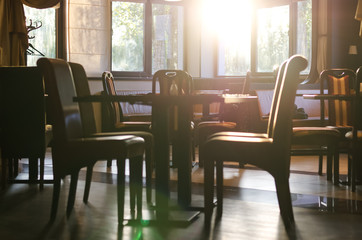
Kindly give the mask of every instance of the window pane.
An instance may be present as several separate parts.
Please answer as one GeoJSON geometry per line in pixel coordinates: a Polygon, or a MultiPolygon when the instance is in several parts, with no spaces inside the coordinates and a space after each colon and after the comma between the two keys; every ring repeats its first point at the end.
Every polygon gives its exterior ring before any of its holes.
{"type": "Polygon", "coordinates": [[[310,69],[311,62],[312,56],[311,58],[312,48],[312,5],[311,0],[305,0],[307,1],[302,1],[298,2],[297,29],[297,54],[300,54],[304,56],[309,60],[308,63],[309,63],[308,68],[303,71],[302,73],[309,73],[310,69]]]}
{"type": "Polygon", "coordinates": [[[271,8],[259,9],[257,13],[257,68],[257,72],[273,72],[273,68],[281,64],[284,60],[288,58],[289,54],[289,38],[288,34],[289,30],[289,5],[284,6],[280,6],[271,8]]]}
{"type": "Polygon", "coordinates": [[[218,76],[236,76],[245,75],[248,70],[250,70],[251,32],[251,9],[250,1],[239,1],[230,1],[230,7],[222,9],[225,11],[222,15],[223,23],[219,30],[218,37],[219,41],[218,56],[218,76]],[[243,9],[243,14],[240,14],[240,9],[243,9]]]}
{"type": "Polygon", "coordinates": [[[112,71],[144,71],[144,3],[120,2],[112,2],[112,71]]]}
{"type": "Polygon", "coordinates": [[[54,58],[56,57],[56,40],[55,13],[55,9],[51,8],[45,9],[41,9],[31,8],[24,5],[24,9],[26,18],[26,25],[30,27],[31,23],[33,27],[40,27],[29,32],[29,47],[27,53],[27,66],[36,66],[36,62],[43,54],[45,57],[54,58]]]}
{"type": "Polygon", "coordinates": [[[154,73],[158,70],[163,69],[183,69],[183,7],[179,6],[174,6],[158,4],[152,4],[152,17],[153,21],[152,36],[152,73],[154,73]]]}

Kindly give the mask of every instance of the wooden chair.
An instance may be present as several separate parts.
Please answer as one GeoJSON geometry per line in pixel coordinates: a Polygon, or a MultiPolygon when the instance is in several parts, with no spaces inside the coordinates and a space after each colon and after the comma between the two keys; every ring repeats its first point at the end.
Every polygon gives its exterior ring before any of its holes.
{"type": "MultiPolygon", "coordinates": [[[[257,106],[253,106],[254,103],[243,103],[238,105],[234,104],[230,105],[221,104],[220,109],[220,113],[217,120],[210,121],[204,118],[197,126],[198,140],[199,148],[203,148],[203,143],[207,140],[209,136],[215,133],[225,131],[246,131],[248,127],[245,125],[249,125],[246,122],[253,116],[250,104],[255,110],[257,106]]],[[[247,72],[243,85],[241,94],[248,94],[250,89],[250,80],[251,82],[250,72],[247,72]]],[[[203,167],[204,161],[203,151],[201,150],[199,153],[199,167],[203,167]]],[[[244,166],[240,161],[239,166],[242,167],[244,166]]]]}
{"type": "MultiPolygon", "coordinates": [[[[321,120],[320,125],[316,126],[302,127],[293,127],[293,128],[291,155],[319,155],[319,167],[318,171],[319,175],[322,175],[323,163],[323,156],[327,154],[327,180],[332,180],[332,164],[334,164],[334,170],[333,179],[335,184],[338,185],[339,183],[339,143],[341,139],[341,134],[339,130],[334,127],[327,127],[323,125],[325,121],[321,120]]],[[[200,155],[201,157],[204,151],[200,151],[200,155]]],[[[272,108],[276,107],[275,103],[272,108]]],[[[244,134],[238,134],[239,136],[244,134]]],[[[218,135],[222,135],[222,133],[218,135]]]]}
{"type": "MultiPolygon", "coordinates": [[[[182,70],[159,70],[154,74],[152,82],[152,94],[171,95],[191,95],[194,89],[192,76],[186,72],[182,70]],[[159,88],[159,93],[157,90],[157,85],[159,88]]],[[[169,134],[171,144],[172,144],[172,162],[174,167],[177,167],[177,148],[177,144],[173,144],[178,140],[178,135],[181,134],[177,129],[177,120],[176,122],[177,114],[177,107],[174,107],[170,112],[169,118],[170,122],[169,134]]],[[[195,162],[195,141],[193,138],[191,142],[192,146],[192,158],[195,162]]],[[[190,126],[193,132],[194,130],[194,122],[190,122],[190,126]]]]}
{"type": "Polygon", "coordinates": [[[356,80],[354,86],[355,98],[353,102],[352,109],[353,109],[352,122],[353,129],[345,134],[345,136],[349,144],[348,149],[349,160],[351,161],[351,188],[352,192],[356,192],[356,184],[357,176],[361,177],[361,171],[362,167],[361,162],[362,152],[361,148],[362,138],[362,112],[361,108],[362,108],[361,100],[360,85],[362,82],[362,67],[359,67],[356,72],[356,80]]]}
{"type": "MultiPolygon", "coordinates": [[[[321,99],[321,120],[323,125],[332,128],[339,131],[340,133],[339,141],[337,142],[338,152],[346,152],[348,148],[348,143],[343,136],[348,132],[352,130],[353,121],[351,101],[341,100],[328,100],[328,118],[327,120],[324,114],[325,110],[325,102],[321,99]]],[[[345,68],[335,68],[322,71],[320,75],[320,92],[322,95],[326,87],[329,95],[353,95],[355,91],[356,78],[356,74],[353,70],[345,68]]],[[[339,179],[339,169],[338,158],[334,165],[335,169],[334,168],[335,180],[338,176],[339,179]]],[[[349,162],[347,185],[350,181],[351,175],[351,167],[349,162]]],[[[327,159],[327,179],[328,177],[328,172],[331,171],[331,167],[328,167],[328,157],[327,159]]],[[[337,185],[338,183],[336,180],[335,182],[337,185]]]]}
{"type": "Polygon", "coordinates": [[[268,126],[268,132],[259,137],[252,133],[247,133],[243,136],[212,135],[205,144],[204,148],[205,152],[204,175],[205,215],[205,222],[206,226],[210,226],[213,209],[214,205],[213,201],[214,195],[213,187],[214,183],[214,167],[216,162],[217,208],[217,217],[220,218],[222,214],[223,196],[223,161],[235,161],[239,162],[241,158],[244,163],[249,163],[267,171],[274,177],[281,214],[286,227],[290,227],[294,223],[294,219],[289,186],[289,179],[290,155],[292,131],[292,113],[297,87],[299,83],[299,72],[306,68],[307,64],[307,60],[303,57],[297,55],[290,58],[280,68],[274,94],[272,106],[277,106],[271,108],[268,126]]]}
{"type": "MultiPolygon", "coordinates": [[[[137,199],[137,216],[141,216],[142,204],[142,162],[144,151],[144,139],[131,135],[103,137],[84,137],[80,112],[78,103],[72,101],[76,94],[73,78],[70,67],[66,61],[59,59],[55,59],[41,58],[36,62],[44,78],[46,91],[48,95],[49,101],[47,108],[47,113],[52,120],[53,126],[53,134],[52,157],[53,163],[54,185],[51,213],[51,220],[55,219],[57,211],[60,192],[60,180],[67,175],[71,176],[70,188],[68,197],[67,216],[69,216],[73,208],[75,199],[78,177],[80,169],[84,167],[88,167],[92,168],[96,161],[110,158],[114,158],[118,159],[117,164],[118,170],[117,187],[118,205],[118,223],[122,224],[123,220],[124,206],[125,170],[125,159],[128,157],[130,161],[130,173],[131,177],[130,188],[135,188],[134,192],[137,199]]],[[[86,193],[90,189],[85,189],[86,193]]]]}
{"type": "Polygon", "coordinates": [[[1,116],[0,135],[2,166],[2,180],[4,188],[7,181],[14,183],[39,183],[40,189],[43,189],[44,179],[44,162],[46,149],[49,145],[52,138],[52,130],[51,125],[46,125],[45,112],[45,102],[43,82],[39,70],[35,67],[0,67],[0,73],[1,77],[0,86],[0,108],[1,116]],[[16,179],[18,172],[18,161],[22,158],[29,158],[29,180],[24,180],[16,179]],[[38,178],[38,158],[40,168],[39,181],[38,178]],[[6,178],[6,172],[8,164],[8,178],[6,178]]]}
{"type": "MultiPolygon", "coordinates": [[[[89,102],[80,102],[79,104],[80,112],[82,120],[84,135],[88,137],[112,136],[125,135],[135,135],[141,137],[145,140],[145,156],[146,176],[147,202],[151,204],[152,194],[152,179],[154,156],[154,142],[153,135],[149,132],[143,131],[140,130],[144,129],[142,125],[139,131],[128,131],[124,128],[114,128],[115,132],[97,132],[95,119],[94,114],[93,104],[89,102]]],[[[74,79],[77,96],[87,96],[91,95],[87,76],[85,70],[81,64],[69,62],[68,64],[70,65],[74,79]]],[[[86,184],[89,184],[92,174],[92,169],[88,167],[87,172],[86,184]]],[[[89,198],[85,193],[84,198],[85,199],[89,198]]],[[[120,103],[113,103],[117,105],[120,103]]]]}
{"type": "MultiPolygon", "coordinates": [[[[151,127],[151,122],[133,121],[126,121],[124,117],[122,108],[119,102],[107,102],[102,105],[102,115],[107,117],[102,118],[102,131],[106,132],[113,131],[146,131],[151,132],[150,125],[151,127]]],[[[103,94],[110,95],[118,95],[115,87],[113,75],[111,72],[106,71],[102,73],[103,94]]]]}

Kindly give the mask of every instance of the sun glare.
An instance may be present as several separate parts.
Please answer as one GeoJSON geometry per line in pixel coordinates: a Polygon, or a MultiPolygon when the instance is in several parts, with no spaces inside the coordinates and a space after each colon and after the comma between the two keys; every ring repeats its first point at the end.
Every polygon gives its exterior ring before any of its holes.
{"type": "Polygon", "coordinates": [[[218,35],[220,39],[234,37],[238,38],[244,34],[245,34],[245,31],[250,31],[250,21],[251,7],[250,0],[204,0],[203,5],[203,22],[205,27],[210,31],[218,35]]]}

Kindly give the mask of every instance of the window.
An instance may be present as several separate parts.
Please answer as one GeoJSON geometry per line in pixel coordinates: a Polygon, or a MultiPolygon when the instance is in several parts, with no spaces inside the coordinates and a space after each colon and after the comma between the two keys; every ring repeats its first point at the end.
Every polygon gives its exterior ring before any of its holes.
{"type": "Polygon", "coordinates": [[[145,77],[150,76],[159,69],[183,69],[183,7],[172,3],[168,3],[161,1],[148,1],[112,1],[112,45],[111,68],[115,76],[132,76],[145,77]]]}
{"type": "Polygon", "coordinates": [[[56,57],[56,25],[55,8],[39,9],[28,7],[24,5],[24,9],[26,18],[26,25],[34,27],[34,30],[29,32],[29,47],[27,51],[27,66],[36,66],[36,61],[44,55],[45,57],[54,58],[56,57]]]}
{"type": "MultiPolygon", "coordinates": [[[[204,1],[204,11],[208,12],[209,19],[206,20],[216,28],[218,37],[217,76],[239,76],[246,75],[247,71],[251,70],[253,74],[271,74],[279,64],[293,54],[303,54],[311,63],[312,23],[312,0],[281,0],[277,1],[263,0],[254,1],[250,0],[225,0],[223,1],[215,0],[204,1]]],[[[303,73],[308,74],[310,70],[310,66],[303,73]]]]}

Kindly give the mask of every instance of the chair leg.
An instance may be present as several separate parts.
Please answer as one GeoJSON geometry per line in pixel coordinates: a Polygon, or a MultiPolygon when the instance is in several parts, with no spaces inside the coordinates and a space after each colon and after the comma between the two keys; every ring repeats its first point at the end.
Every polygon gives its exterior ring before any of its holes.
{"type": "Polygon", "coordinates": [[[356,166],[355,161],[356,163],[356,159],[353,156],[352,160],[351,173],[351,191],[354,192],[356,191],[356,166]]]}
{"type": "Polygon", "coordinates": [[[8,162],[9,160],[3,156],[1,156],[2,166],[2,180],[1,178],[2,184],[2,189],[5,189],[6,188],[7,178],[7,168],[8,162]]]}
{"type": "Polygon", "coordinates": [[[347,177],[348,185],[352,184],[351,183],[351,178],[352,172],[351,168],[352,162],[352,158],[351,153],[348,153],[348,164],[347,162],[348,166],[348,170],[347,177]]]}
{"type": "Polygon", "coordinates": [[[330,181],[332,180],[332,166],[333,156],[334,152],[333,154],[333,149],[330,149],[328,146],[327,153],[327,180],[330,181]]]}
{"type": "Polygon", "coordinates": [[[196,157],[195,146],[196,148],[194,137],[191,142],[191,146],[192,156],[192,161],[195,162],[196,161],[196,157]]]}
{"type": "Polygon", "coordinates": [[[33,158],[29,158],[29,178],[30,182],[35,181],[38,179],[38,160],[39,159],[31,157],[33,158]]]}
{"type": "Polygon", "coordinates": [[[108,159],[110,160],[107,160],[107,167],[111,167],[112,165],[112,159],[108,159]]]}
{"type": "Polygon", "coordinates": [[[86,176],[85,189],[84,188],[83,202],[86,203],[88,202],[89,195],[91,182],[92,180],[92,176],[94,164],[87,166],[86,176]]]}
{"type": "Polygon", "coordinates": [[[77,183],[78,181],[79,171],[76,172],[71,174],[70,188],[69,191],[67,207],[67,217],[69,217],[73,209],[75,201],[76,193],[77,183]]]}
{"type": "Polygon", "coordinates": [[[121,159],[117,159],[117,197],[118,205],[117,203],[118,209],[118,223],[119,225],[123,225],[124,211],[124,206],[125,186],[125,159],[123,158],[121,159]]]}
{"type": "Polygon", "coordinates": [[[145,157],[146,176],[146,195],[147,203],[150,204],[152,200],[152,182],[153,164],[153,147],[152,145],[148,146],[150,144],[146,144],[145,157]]]}
{"type": "Polygon", "coordinates": [[[39,186],[40,190],[43,190],[44,186],[44,165],[45,159],[43,158],[45,158],[43,155],[42,158],[41,156],[39,160],[40,162],[40,181],[39,186]]]}
{"type": "Polygon", "coordinates": [[[290,228],[294,223],[294,217],[291,198],[288,177],[283,178],[279,177],[275,177],[275,181],[277,194],[279,205],[281,215],[286,228],[290,228]]]}
{"type": "Polygon", "coordinates": [[[337,145],[339,144],[336,144],[333,149],[334,149],[334,160],[333,158],[334,164],[334,185],[339,185],[339,151],[337,145]]]}
{"type": "Polygon", "coordinates": [[[59,201],[60,191],[60,187],[61,179],[58,177],[54,177],[53,195],[52,200],[51,214],[50,219],[52,221],[54,221],[57,214],[58,205],[59,201]]]}
{"type": "Polygon", "coordinates": [[[319,164],[318,171],[318,175],[322,176],[323,172],[323,155],[321,152],[319,155],[319,164]]]}
{"type": "Polygon", "coordinates": [[[359,158],[359,154],[357,148],[356,150],[356,146],[353,146],[354,151],[351,159],[351,191],[354,192],[356,191],[356,184],[357,166],[357,162],[359,158]]]}
{"type": "Polygon", "coordinates": [[[139,156],[132,160],[130,161],[134,161],[136,163],[135,166],[136,170],[135,173],[137,174],[135,177],[136,190],[137,204],[137,218],[140,219],[142,218],[142,189],[143,189],[142,185],[142,181],[143,163],[143,156],[139,156]]]}
{"type": "Polygon", "coordinates": [[[200,143],[199,146],[199,167],[202,168],[204,167],[204,155],[203,157],[204,153],[202,143],[200,143]]]}
{"type": "Polygon", "coordinates": [[[13,177],[16,178],[18,176],[19,162],[20,159],[16,158],[14,158],[13,161],[14,161],[13,164],[13,177]]]}
{"type": "Polygon", "coordinates": [[[216,184],[217,188],[216,192],[217,190],[217,218],[221,218],[222,217],[223,207],[223,161],[217,161],[216,164],[216,179],[217,183],[216,184]]]}
{"type": "Polygon", "coordinates": [[[137,172],[138,170],[136,169],[137,165],[135,159],[133,158],[134,159],[129,159],[129,169],[130,174],[129,175],[129,182],[130,200],[130,207],[131,213],[134,213],[135,211],[136,191],[136,182],[137,172]]]}
{"type": "Polygon", "coordinates": [[[214,186],[214,161],[210,161],[210,159],[207,159],[209,160],[204,162],[204,192],[205,222],[205,227],[210,227],[213,210],[213,206],[214,186]]]}
{"type": "Polygon", "coordinates": [[[12,179],[16,178],[14,176],[13,164],[14,165],[15,158],[9,158],[8,161],[8,179],[14,180],[12,179]]]}

